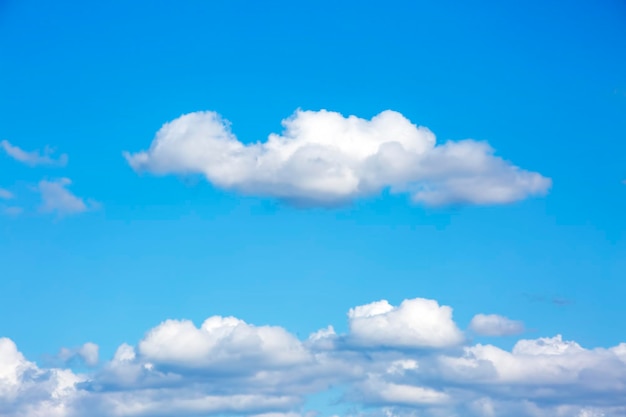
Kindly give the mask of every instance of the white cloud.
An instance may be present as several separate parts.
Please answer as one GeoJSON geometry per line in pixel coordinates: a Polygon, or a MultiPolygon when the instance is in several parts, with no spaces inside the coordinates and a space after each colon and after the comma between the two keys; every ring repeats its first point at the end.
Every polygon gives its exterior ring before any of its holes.
{"type": "Polygon", "coordinates": [[[281,135],[271,134],[265,142],[244,144],[231,132],[229,123],[213,112],[197,112],[184,115],[161,127],[147,152],[123,153],[130,165],[138,172],[144,171],[159,175],[174,174],[202,174],[215,186],[251,195],[268,196],[295,203],[320,206],[342,204],[357,198],[377,195],[386,187],[395,192],[409,193],[415,202],[430,205],[459,204],[503,204],[546,193],[551,185],[551,181],[537,173],[526,171],[494,155],[494,151],[487,143],[467,140],[437,144],[433,133],[426,128],[415,126],[401,114],[393,111],[385,111],[368,120],[327,111],[299,111],[283,122],[284,131],[281,135]]]}
{"type": "Polygon", "coordinates": [[[42,212],[55,213],[62,215],[78,214],[98,207],[98,203],[91,201],[87,201],[73,194],[67,187],[71,184],[71,180],[67,178],[63,178],[51,181],[45,180],[39,181],[38,190],[41,195],[42,203],[40,208],[42,212]]]}
{"type": "Polygon", "coordinates": [[[22,354],[18,351],[16,345],[9,339],[0,337],[0,398],[11,398],[15,396],[19,387],[19,381],[24,373],[28,371],[32,368],[32,364],[26,361],[22,354]]]}
{"type": "MultiPolygon", "coordinates": [[[[319,331],[302,341],[281,327],[253,325],[232,317],[210,317],[199,327],[188,321],[168,320],[150,330],[136,347],[123,343],[111,359],[85,375],[76,374],[69,369],[41,368],[24,357],[10,339],[0,338],[0,414],[4,417],[154,417],[189,417],[232,414],[254,417],[288,417],[315,416],[306,406],[308,396],[334,391],[349,415],[412,417],[467,416],[480,417],[512,416],[517,417],[619,417],[626,411],[626,342],[611,348],[588,349],[558,336],[519,340],[511,350],[482,344],[453,347],[432,335],[441,326],[456,337],[458,330],[451,320],[451,310],[432,300],[412,299],[394,307],[383,301],[356,307],[350,310],[350,333],[337,335],[332,326],[319,331]],[[353,319],[383,317],[391,332],[382,327],[383,321],[363,322],[355,330],[353,319]],[[425,344],[431,348],[422,350],[405,349],[425,344]],[[354,345],[357,335],[369,343],[354,345]]],[[[95,364],[97,360],[97,345],[87,344],[69,351],[95,364]]]]}
{"type": "Polygon", "coordinates": [[[494,314],[484,315],[486,314],[477,314],[472,319],[470,323],[470,329],[477,334],[487,336],[507,336],[519,334],[524,332],[524,326],[523,322],[510,319],[506,317],[494,314]]]}
{"type": "Polygon", "coordinates": [[[385,404],[389,404],[407,406],[419,406],[444,404],[450,401],[449,395],[431,388],[411,385],[386,382],[375,378],[371,378],[359,387],[365,402],[378,405],[385,404]]]}
{"type": "Polygon", "coordinates": [[[83,378],[69,370],[52,368],[53,369],[40,369],[34,363],[27,361],[17,348],[14,342],[6,338],[0,338],[0,415],[10,417],[41,417],[45,416],[56,417],[68,417],[72,401],[77,392],[76,384],[82,382],[83,378]]]}
{"type": "Polygon", "coordinates": [[[384,300],[353,308],[349,312],[350,338],[354,343],[367,346],[379,346],[409,348],[433,348],[451,346],[461,343],[463,339],[463,335],[452,319],[452,309],[447,306],[440,306],[436,301],[418,298],[417,299],[405,300],[396,308],[384,300]]]}
{"type": "Polygon", "coordinates": [[[62,348],[58,356],[61,360],[67,363],[77,358],[81,360],[85,365],[93,367],[97,365],[99,360],[99,345],[89,342],[88,342],[83,345],[77,348],[62,348]]]}
{"type": "Polygon", "coordinates": [[[72,416],[141,417],[172,416],[202,416],[218,414],[255,414],[270,410],[286,411],[299,405],[299,398],[286,396],[281,397],[258,395],[213,395],[191,390],[169,389],[146,389],[135,392],[131,395],[121,392],[111,392],[101,395],[94,395],[78,407],[79,413],[75,412],[72,416]]]}
{"type": "MultiPolygon", "coordinates": [[[[33,189],[40,194],[42,203],[39,208],[41,212],[50,213],[55,213],[60,216],[84,212],[99,207],[97,202],[90,200],[86,201],[70,192],[68,188],[71,182],[67,177],[54,180],[41,180],[33,189]]],[[[6,140],[1,140],[0,146],[10,157],[29,166],[33,167],[41,165],[54,166],[66,166],[68,158],[66,154],[62,154],[56,159],[52,156],[54,152],[52,148],[46,147],[43,152],[38,150],[32,151],[26,151],[12,144],[6,140]]],[[[24,207],[14,206],[8,206],[0,205],[0,213],[7,215],[14,216],[21,214],[24,210],[24,207]]],[[[8,200],[14,198],[14,194],[8,190],[0,187],[0,200],[8,200]]]]}
{"type": "Polygon", "coordinates": [[[276,367],[300,364],[308,360],[308,354],[299,340],[280,327],[266,326],[253,326],[233,317],[223,317],[215,316],[207,319],[199,329],[190,321],[169,320],[152,329],[139,344],[139,351],[147,360],[170,365],[198,368],[214,368],[231,371],[234,365],[238,371],[247,369],[252,362],[255,367],[276,367]]]}
{"type": "Polygon", "coordinates": [[[89,342],[86,343],[79,349],[78,354],[85,362],[89,366],[93,366],[97,365],[99,358],[99,346],[93,343],[89,342]]]}
{"type": "Polygon", "coordinates": [[[456,357],[444,356],[440,358],[443,373],[457,382],[464,381],[472,383],[480,382],[498,389],[507,389],[507,384],[519,386],[517,392],[508,394],[519,398],[568,397],[573,400],[582,392],[602,392],[606,395],[626,395],[626,363],[620,355],[619,347],[611,349],[585,349],[575,342],[563,340],[561,335],[550,338],[542,338],[531,340],[519,340],[510,352],[492,345],[478,345],[466,347],[464,355],[456,357]]]}
{"type": "Polygon", "coordinates": [[[68,158],[66,154],[62,154],[56,159],[51,156],[54,152],[51,148],[46,147],[43,152],[38,150],[30,151],[26,151],[12,144],[6,140],[2,140],[0,143],[0,147],[12,158],[31,167],[42,165],[53,166],[64,166],[67,164],[68,158]]]}

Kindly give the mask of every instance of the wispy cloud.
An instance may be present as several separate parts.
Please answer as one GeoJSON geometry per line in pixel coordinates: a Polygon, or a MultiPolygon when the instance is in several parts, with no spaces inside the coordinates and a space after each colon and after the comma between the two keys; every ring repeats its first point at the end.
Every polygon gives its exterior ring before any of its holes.
{"type": "Polygon", "coordinates": [[[230,129],[230,124],[214,112],[199,112],[187,114],[165,125],[160,129],[148,150],[135,153],[124,153],[129,164],[138,172],[144,171],[159,175],[174,174],[203,174],[214,186],[246,194],[271,197],[299,205],[330,206],[346,203],[357,198],[373,196],[385,189],[410,195],[414,202],[427,205],[466,204],[504,204],[547,193],[552,181],[538,173],[524,170],[497,156],[489,144],[475,140],[450,141],[438,144],[433,133],[425,127],[418,127],[398,112],[385,111],[369,120],[328,111],[299,111],[283,122],[283,134],[271,134],[267,141],[248,144],[241,143],[230,129]]]}
{"type": "Polygon", "coordinates": [[[8,200],[14,198],[14,194],[8,190],[1,188],[0,189],[0,199],[8,200]]]}
{"type": "MultiPolygon", "coordinates": [[[[22,213],[23,209],[20,207],[12,205],[8,206],[4,204],[0,204],[0,214],[11,216],[16,216],[22,213]]],[[[16,197],[12,192],[4,188],[0,188],[0,200],[12,200],[16,197]]]]}
{"type": "Polygon", "coordinates": [[[30,151],[26,151],[13,144],[6,140],[2,140],[0,143],[0,147],[12,158],[26,165],[33,167],[42,165],[51,166],[65,166],[68,161],[68,156],[65,154],[61,154],[56,158],[53,157],[54,152],[52,148],[47,147],[42,151],[38,150],[30,151]]]}
{"type": "Polygon", "coordinates": [[[10,206],[6,207],[3,207],[1,210],[3,214],[10,216],[17,216],[23,213],[24,211],[25,210],[21,207],[15,206],[10,206]]]}
{"type": "Polygon", "coordinates": [[[42,212],[53,213],[60,215],[68,215],[81,213],[99,207],[98,203],[90,200],[86,200],[73,194],[68,188],[71,184],[71,180],[67,178],[63,178],[51,181],[45,180],[39,181],[38,190],[40,193],[42,202],[40,209],[42,212]]]}
{"type": "MultiPolygon", "coordinates": [[[[40,194],[41,199],[40,212],[47,213],[54,213],[60,216],[82,213],[99,207],[99,203],[92,200],[86,200],[73,194],[68,188],[71,184],[71,180],[67,178],[62,178],[54,180],[41,180],[36,187],[31,187],[40,194]]],[[[32,167],[44,165],[49,166],[63,167],[67,164],[68,158],[66,154],[62,154],[55,158],[53,156],[54,152],[51,147],[47,147],[42,151],[38,150],[30,151],[26,151],[12,144],[6,140],[1,140],[0,146],[9,156],[18,161],[32,167]]],[[[0,209],[3,214],[15,216],[23,212],[25,208],[16,206],[0,206],[0,209]]],[[[6,189],[0,187],[0,200],[9,200],[15,197],[13,193],[6,189]]]]}
{"type": "Polygon", "coordinates": [[[62,361],[66,363],[70,363],[77,359],[82,362],[86,365],[92,367],[97,365],[99,360],[99,345],[89,342],[79,347],[75,348],[62,348],[57,357],[62,361]]]}
{"type": "Polygon", "coordinates": [[[495,314],[478,314],[473,317],[470,323],[470,330],[477,334],[487,336],[507,336],[519,334],[524,332],[524,325],[522,321],[512,320],[503,316],[495,314]]]}
{"type": "Polygon", "coordinates": [[[548,303],[553,304],[557,306],[564,306],[574,304],[574,300],[569,299],[558,295],[554,296],[549,296],[541,294],[536,294],[524,293],[523,296],[528,300],[532,302],[548,303]]]}
{"type": "MultiPolygon", "coordinates": [[[[607,348],[588,349],[559,335],[518,340],[510,350],[487,344],[469,344],[467,338],[457,338],[458,329],[452,318],[452,309],[433,300],[413,299],[394,306],[384,300],[355,307],[348,312],[349,328],[347,334],[336,334],[332,327],[325,328],[302,340],[280,326],[257,326],[234,317],[211,316],[199,326],[188,320],[167,320],[147,332],[137,345],[121,344],[111,359],[89,373],[78,374],[67,368],[41,368],[23,356],[13,341],[0,338],[0,412],[6,417],[51,415],[62,417],[89,415],[94,417],[203,416],[231,414],[300,417],[306,398],[337,386],[344,390],[341,401],[361,416],[390,417],[458,415],[477,417],[499,416],[540,417],[622,416],[626,410],[626,343],[607,348]],[[442,324],[454,337],[454,347],[451,338],[438,334],[442,324]],[[386,327],[382,336],[374,335],[383,323],[386,327]],[[363,329],[369,325],[372,332],[363,329]]],[[[98,348],[89,342],[80,348],[63,350],[61,356],[68,360],[79,356],[92,365],[98,363],[98,348]]],[[[492,328],[511,324],[501,316],[476,315],[499,320],[481,320],[492,328]]]]}

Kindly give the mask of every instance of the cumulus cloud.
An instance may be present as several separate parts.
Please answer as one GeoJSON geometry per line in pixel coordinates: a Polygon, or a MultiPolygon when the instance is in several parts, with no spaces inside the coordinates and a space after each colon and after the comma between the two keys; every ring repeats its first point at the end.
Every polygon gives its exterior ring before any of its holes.
{"type": "Polygon", "coordinates": [[[139,345],[139,351],[146,359],[165,364],[196,368],[226,368],[231,368],[234,363],[239,370],[249,369],[250,365],[268,367],[276,367],[300,364],[308,360],[308,355],[300,341],[282,328],[270,326],[256,327],[236,318],[215,316],[208,319],[198,328],[190,321],[169,320],[152,329],[139,345]]]}
{"type": "MultiPolygon", "coordinates": [[[[0,415],[8,417],[77,417],[87,415],[94,417],[188,417],[230,414],[265,417],[313,417],[315,410],[307,410],[306,399],[311,395],[341,390],[340,401],[352,411],[348,415],[391,417],[429,417],[458,415],[478,417],[512,416],[517,417],[618,417],[626,412],[626,342],[613,347],[589,349],[558,336],[519,340],[510,351],[493,345],[469,344],[461,338],[451,318],[451,310],[432,300],[412,299],[394,307],[383,301],[355,307],[349,313],[350,326],[347,334],[337,334],[332,327],[327,327],[302,340],[278,326],[257,326],[232,317],[212,316],[199,326],[184,320],[167,320],[147,332],[137,345],[121,344],[112,358],[87,374],[77,374],[68,369],[42,368],[25,358],[10,339],[0,338],[0,415]],[[431,336],[441,325],[452,337],[431,336]],[[361,321],[356,328],[352,320],[376,317],[385,321],[361,321]],[[391,329],[374,339],[383,322],[391,329]],[[449,347],[452,340],[462,346],[449,347]],[[428,349],[406,349],[426,345],[428,349]]],[[[68,356],[81,355],[94,364],[97,360],[97,345],[86,344],[79,348],[68,350],[68,356]]]]}
{"type": "Polygon", "coordinates": [[[464,337],[452,319],[452,309],[447,306],[440,306],[436,301],[418,298],[410,300],[404,300],[398,307],[394,307],[384,300],[356,307],[350,310],[348,314],[349,318],[350,334],[352,341],[360,345],[411,348],[434,348],[452,346],[461,343],[464,337]]]}
{"type": "Polygon", "coordinates": [[[54,152],[53,148],[47,147],[42,151],[38,150],[30,151],[26,151],[12,144],[6,140],[0,141],[0,146],[5,152],[8,155],[15,160],[32,167],[43,165],[52,166],[66,166],[69,157],[65,154],[60,154],[56,160],[53,156],[54,152]]]}
{"type": "Polygon", "coordinates": [[[159,175],[174,174],[200,174],[217,187],[252,195],[273,197],[296,204],[323,206],[342,204],[358,198],[376,195],[385,189],[410,195],[414,202],[429,205],[462,204],[504,204],[547,193],[552,181],[537,173],[524,170],[497,156],[488,143],[471,140],[453,141],[437,144],[434,134],[426,128],[416,126],[398,112],[384,111],[369,120],[328,111],[298,111],[283,122],[283,134],[271,134],[266,141],[244,144],[231,132],[230,124],[214,112],[197,112],[184,115],[163,126],[157,133],[149,149],[135,153],[123,153],[133,170],[159,175]]]}
{"type": "Polygon", "coordinates": [[[47,213],[55,213],[59,215],[68,215],[81,213],[98,207],[97,203],[89,200],[87,201],[73,194],[68,188],[72,183],[70,179],[64,178],[54,180],[41,180],[38,185],[38,190],[41,196],[42,202],[40,210],[47,213]]]}
{"type": "Polygon", "coordinates": [[[495,314],[491,314],[487,315],[483,314],[477,314],[472,319],[469,326],[472,331],[477,334],[487,336],[507,336],[519,334],[524,332],[524,326],[523,322],[509,319],[509,318],[495,314]]]}
{"type": "Polygon", "coordinates": [[[606,407],[606,416],[615,415],[608,408],[619,408],[623,414],[626,409],[626,401],[616,398],[626,398],[626,363],[620,347],[587,349],[572,341],[566,341],[559,335],[552,337],[519,341],[510,352],[492,345],[478,345],[466,347],[463,356],[443,356],[438,359],[439,363],[438,373],[443,380],[469,390],[482,392],[497,400],[520,403],[526,401],[530,402],[539,409],[552,405],[558,404],[569,411],[563,415],[577,416],[581,410],[606,407]]]}
{"type": "Polygon", "coordinates": [[[10,417],[16,416],[33,417],[45,416],[58,417],[63,417],[71,415],[70,408],[77,393],[77,384],[83,381],[82,377],[66,369],[41,369],[31,362],[24,358],[13,341],[7,338],[0,338],[0,415],[10,417]]]}

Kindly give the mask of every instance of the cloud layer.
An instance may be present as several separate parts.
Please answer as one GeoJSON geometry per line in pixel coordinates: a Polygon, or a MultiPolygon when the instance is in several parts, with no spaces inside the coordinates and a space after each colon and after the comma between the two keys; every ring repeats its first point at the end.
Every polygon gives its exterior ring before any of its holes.
{"type": "MultiPolygon", "coordinates": [[[[349,330],[348,334],[336,334],[332,327],[320,330],[303,341],[279,326],[257,326],[233,317],[212,316],[199,326],[187,320],[167,320],[149,331],[136,345],[122,344],[111,359],[89,373],[79,374],[69,369],[40,367],[25,358],[10,339],[0,337],[0,415],[8,417],[75,417],[89,415],[94,417],[203,416],[229,414],[272,417],[296,417],[316,411],[304,406],[307,396],[341,388],[340,404],[345,406],[341,415],[378,416],[570,417],[621,416],[626,410],[626,342],[611,348],[587,349],[560,336],[518,340],[510,351],[490,344],[469,344],[452,319],[452,309],[433,300],[411,299],[394,306],[383,300],[353,308],[348,312],[349,330]]],[[[89,342],[80,348],[63,350],[68,358],[78,355],[94,366],[98,361],[98,348],[89,342]]]]}
{"type": "Polygon", "coordinates": [[[494,150],[485,142],[467,140],[437,144],[434,134],[426,128],[416,126],[398,112],[385,111],[368,120],[353,116],[345,117],[335,111],[298,111],[283,122],[283,134],[271,134],[266,141],[247,144],[241,143],[230,130],[230,124],[214,112],[197,112],[183,115],[159,129],[148,151],[123,154],[134,170],[158,175],[175,174],[200,174],[217,187],[250,195],[267,196],[298,204],[325,206],[342,204],[357,198],[377,195],[384,189],[409,194],[414,202],[429,205],[464,204],[504,204],[547,193],[552,181],[539,174],[524,170],[494,155],[494,150]]]}

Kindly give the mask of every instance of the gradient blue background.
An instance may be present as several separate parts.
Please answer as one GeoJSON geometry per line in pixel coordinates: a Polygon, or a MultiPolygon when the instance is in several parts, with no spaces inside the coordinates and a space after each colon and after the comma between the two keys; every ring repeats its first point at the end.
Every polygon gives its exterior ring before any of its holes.
{"type": "Polygon", "coordinates": [[[28,168],[0,154],[0,186],[15,191],[23,205],[35,207],[36,197],[29,188],[41,178],[71,177],[73,193],[101,202],[99,211],[60,219],[30,210],[18,217],[0,217],[0,335],[12,338],[29,358],[38,358],[90,340],[99,344],[106,359],[121,342],[135,343],[147,329],[168,318],[188,318],[198,322],[213,314],[234,315],[253,323],[282,325],[303,337],[328,323],[345,330],[345,314],[350,307],[384,298],[395,304],[405,298],[429,297],[454,307],[456,320],[464,327],[475,313],[497,313],[525,321],[531,338],[559,333],[588,347],[612,345],[625,340],[626,296],[626,102],[626,3],[616,0],[551,2],[447,1],[340,1],[113,1],[101,2],[21,0],[0,2],[0,137],[28,150],[51,145],[70,156],[67,168],[28,168]],[[428,209],[408,204],[404,197],[386,195],[336,210],[321,209],[297,210],[266,199],[243,197],[217,190],[200,179],[159,178],[135,175],[121,154],[146,148],[161,125],[186,112],[214,109],[232,122],[233,130],[243,142],[261,141],[297,108],[332,110],[367,118],[389,108],[434,131],[440,140],[471,138],[488,141],[505,159],[554,179],[549,196],[506,206],[428,209]]]}

